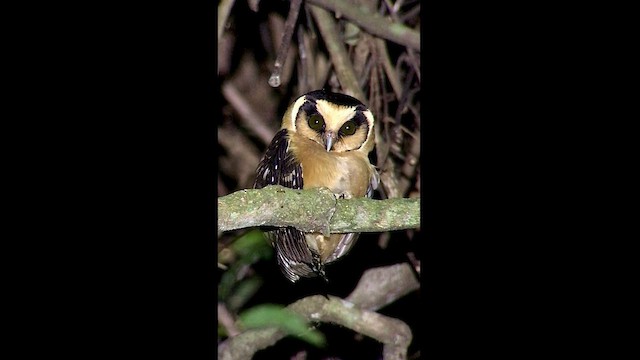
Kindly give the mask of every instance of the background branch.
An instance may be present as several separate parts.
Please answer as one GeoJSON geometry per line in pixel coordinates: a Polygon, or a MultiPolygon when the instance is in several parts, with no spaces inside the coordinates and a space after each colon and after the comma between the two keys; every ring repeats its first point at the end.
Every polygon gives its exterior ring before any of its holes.
{"type": "Polygon", "coordinates": [[[307,0],[310,4],[314,4],[326,9],[330,10],[346,18],[370,33],[380,37],[408,47],[420,51],[420,33],[400,23],[396,23],[373,12],[369,11],[368,6],[358,6],[345,0],[307,0]]]}
{"type": "Polygon", "coordinates": [[[224,30],[224,29],[232,7],[234,3],[234,0],[221,0],[218,7],[218,21],[217,38],[219,44],[224,30]]]}
{"type": "MultiPolygon", "coordinates": [[[[412,340],[412,333],[408,326],[402,321],[370,311],[375,308],[380,308],[419,288],[419,285],[407,263],[367,270],[354,291],[345,300],[332,296],[328,299],[319,295],[307,297],[290,304],[287,308],[305,317],[310,322],[326,322],[340,325],[377,340],[384,344],[383,351],[384,360],[406,359],[407,350],[412,340]],[[370,302],[365,293],[374,294],[385,293],[384,301],[376,303],[370,302]],[[390,286],[394,289],[389,292],[390,286]]],[[[249,359],[258,351],[273,345],[287,335],[283,332],[271,327],[245,331],[237,336],[231,337],[219,344],[218,351],[219,360],[249,359]]]]}
{"type": "Polygon", "coordinates": [[[375,311],[420,288],[420,284],[416,278],[409,264],[404,263],[384,267],[374,268],[366,270],[360,279],[356,287],[352,292],[345,300],[357,304],[362,308],[368,310],[375,311]]]}
{"type": "Polygon", "coordinates": [[[222,85],[222,93],[225,98],[238,113],[240,122],[243,124],[246,129],[258,137],[264,145],[269,145],[272,139],[275,134],[276,130],[266,125],[266,122],[261,113],[254,111],[244,95],[239,91],[235,85],[229,82],[227,82],[222,85]]]}
{"type": "Polygon", "coordinates": [[[268,186],[262,189],[253,189],[243,190],[218,198],[218,232],[252,227],[265,226],[291,226],[306,232],[320,232],[324,234],[352,232],[377,232],[416,228],[420,228],[420,198],[412,199],[400,198],[384,200],[374,200],[366,198],[348,199],[337,199],[331,191],[325,188],[305,190],[295,190],[279,186],[268,186]]]}
{"type": "Polygon", "coordinates": [[[337,76],[341,85],[347,94],[364,101],[366,98],[358,82],[351,62],[338,32],[338,27],[332,15],[326,10],[317,6],[310,5],[311,12],[318,25],[319,29],[331,58],[337,76]]]}
{"type": "Polygon", "coordinates": [[[277,56],[272,74],[269,80],[269,85],[276,87],[280,86],[281,81],[280,77],[283,65],[288,53],[291,40],[298,17],[299,11],[301,6],[302,0],[290,0],[290,8],[280,46],[278,49],[277,56]]]}

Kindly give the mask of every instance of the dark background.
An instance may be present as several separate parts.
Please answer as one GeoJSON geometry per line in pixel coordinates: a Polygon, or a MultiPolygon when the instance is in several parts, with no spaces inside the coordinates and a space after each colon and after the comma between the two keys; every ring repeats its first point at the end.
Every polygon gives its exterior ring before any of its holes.
{"type": "MultiPolygon", "coordinates": [[[[215,356],[215,250],[211,240],[215,235],[215,130],[211,119],[220,115],[215,88],[215,4],[197,7],[155,2],[109,4],[36,4],[4,12],[12,20],[5,45],[7,62],[6,169],[10,230],[6,236],[8,325],[21,353],[51,353],[74,357],[122,356],[198,358],[215,356]]],[[[502,357],[534,354],[616,351],[604,344],[601,306],[594,306],[607,286],[592,264],[599,262],[592,238],[598,231],[598,223],[581,219],[593,197],[585,197],[585,179],[576,176],[592,153],[580,136],[582,120],[602,114],[585,76],[594,43],[604,45],[588,21],[566,8],[488,7],[476,4],[444,9],[424,5],[423,62],[425,76],[422,108],[427,119],[423,133],[423,294],[417,315],[423,316],[422,355],[447,356],[479,354],[502,357]]]]}

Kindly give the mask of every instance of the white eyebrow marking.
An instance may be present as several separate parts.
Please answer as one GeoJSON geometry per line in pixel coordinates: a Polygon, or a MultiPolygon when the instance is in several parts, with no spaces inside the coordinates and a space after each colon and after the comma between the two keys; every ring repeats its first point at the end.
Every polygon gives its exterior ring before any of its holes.
{"type": "MultiPolygon", "coordinates": [[[[374,130],[375,122],[373,115],[370,110],[366,109],[368,110],[362,111],[362,112],[365,117],[366,117],[368,124],[369,127],[367,137],[366,139],[370,139],[371,136],[374,130]]],[[[361,146],[357,149],[363,149],[361,148],[365,145],[366,141],[361,144],[361,146]]]]}
{"type": "Polygon", "coordinates": [[[301,106],[303,105],[306,100],[306,96],[303,95],[296,100],[292,107],[291,116],[290,122],[291,122],[292,129],[295,131],[296,129],[296,119],[301,106]]]}

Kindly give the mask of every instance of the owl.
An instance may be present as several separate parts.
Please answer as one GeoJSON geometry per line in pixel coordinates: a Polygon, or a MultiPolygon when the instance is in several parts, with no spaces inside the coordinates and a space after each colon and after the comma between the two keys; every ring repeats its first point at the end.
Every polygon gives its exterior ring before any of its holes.
{"type": "MultiPolygon", "coordinates": [[[[374,118],[370,110],[358,100],[348,95],[321,90],[316,90],[300,96],[287,109],[282,119],[281,127],[272,140],[258,166],[254,188],[260,188],[270,185],[279,185],[294,189],[328,188],[339,198],[371,197],[379,182],[379,176],[375,167],[370,163],[368,155],[373,149],[375,144],[374,118]]],[[[267,236],[274,248],[279,266],[286,278],[295,283],[302,277],[320,276],[326,280],[325,265],[335,261],[345,255],[353,246],[359,234],[355,233],[323,235],[319,233],[304,233],[291,226],[267,231],[267,236]]]]}

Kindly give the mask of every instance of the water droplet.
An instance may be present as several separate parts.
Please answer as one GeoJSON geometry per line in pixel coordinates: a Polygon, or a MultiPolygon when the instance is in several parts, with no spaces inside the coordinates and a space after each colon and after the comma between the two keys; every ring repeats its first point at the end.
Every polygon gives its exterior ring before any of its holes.
{"type": "Polygon", "coordinates": [[[273,87],[277,87],[280,86],[281,82],[280,76],[278,75],[272,75],[269,79],[268,81],[269,85],[273,87]]]}

